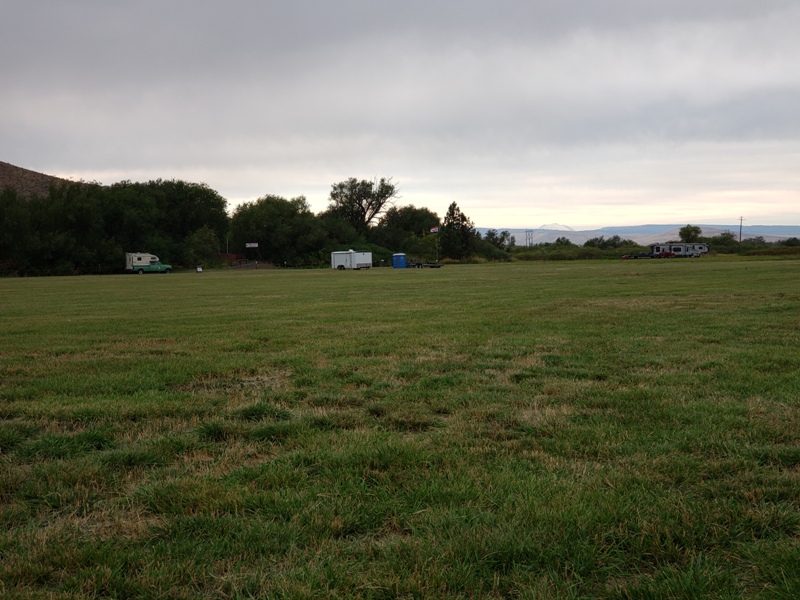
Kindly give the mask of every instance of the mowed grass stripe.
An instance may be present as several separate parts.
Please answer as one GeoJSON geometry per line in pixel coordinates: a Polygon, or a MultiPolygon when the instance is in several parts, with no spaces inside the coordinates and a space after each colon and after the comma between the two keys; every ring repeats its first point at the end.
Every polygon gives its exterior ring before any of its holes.
{"type": "Polygon", "coordinates": [[[550,263],[456,266],[435,270],[305,271],[275,270],[154,275],[0,280],[0,511],[0,577],[3,592],[12,596],[221,597],[799,597],[800,401],[800,265],[797,261],[703,260],[550,263]]]}

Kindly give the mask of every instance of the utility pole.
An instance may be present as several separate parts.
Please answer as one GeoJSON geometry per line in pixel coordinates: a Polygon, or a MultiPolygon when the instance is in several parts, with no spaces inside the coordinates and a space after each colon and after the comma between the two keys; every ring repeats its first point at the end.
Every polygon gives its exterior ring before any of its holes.
{"type": "Polygon", "coordinates": [[[742,224],[744,219],[743,216],[740,216],[740,220],[739,237],[739,243],[743,242],[742,241],[742,224]]]}

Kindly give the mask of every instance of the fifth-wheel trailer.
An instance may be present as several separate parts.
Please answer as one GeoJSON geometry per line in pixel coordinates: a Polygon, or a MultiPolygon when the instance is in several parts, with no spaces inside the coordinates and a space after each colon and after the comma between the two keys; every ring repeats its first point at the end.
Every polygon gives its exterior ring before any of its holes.
{"type": "Polygon", "coordinates": [[[353,269],[351,270],[367,269],[372,267],[372,252],[359,252],[351,249],[347,251],[339,251],[331,253],[331,267],[338,270],[353,269]]]}
{"type": "Polygon", "coordinates": [[[696,258],[708,252],[708,246],[704,243],[666,243],[662,244],[655,244],[651,246],[651,253],[652,257],[657,258],[684,257],[691,257],[696,258]]]}

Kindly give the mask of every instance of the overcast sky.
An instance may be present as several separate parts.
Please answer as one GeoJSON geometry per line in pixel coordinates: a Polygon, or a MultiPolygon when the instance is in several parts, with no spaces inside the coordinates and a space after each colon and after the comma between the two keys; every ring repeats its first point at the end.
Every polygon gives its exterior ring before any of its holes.
{"type": "Polygon", "coordinates": [[[269,194],[307,197],[315,211],[325,210],[331,184],[347,178],[392,177],[401,187],[400,203],[427,207],[442,216],[453,200],[480,227],[519,228],[559,222],[574,228],[652,223],[730,223],[800,225],[800,3],[796,0],[225,0],[0,0],[0,160],[39,172],[108,184],[122,180],[177,179],[206,183],[235,205],[269,194]]]}

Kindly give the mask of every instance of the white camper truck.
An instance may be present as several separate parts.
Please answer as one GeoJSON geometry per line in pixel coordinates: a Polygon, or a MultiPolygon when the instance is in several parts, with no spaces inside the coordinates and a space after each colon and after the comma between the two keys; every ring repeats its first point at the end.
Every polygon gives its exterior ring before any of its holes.
{"type": "Polygon", "coordinates": [[[372,264],[372,252],[358,252],[351,249],[347,251],[339,251],[331,253],[331,268],[339,270],[351,269],[354,270],[371,268],[372,264]]]}
{"type": "Polygon", "coordinates": [[[143,274],[147,272],[156,272],[171,273],[172,269],[171,265],[161,263],[159,257],[155,255],[147,253],[125,253],[125,271],[131,273],[143,274]]]}

